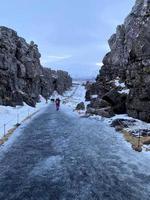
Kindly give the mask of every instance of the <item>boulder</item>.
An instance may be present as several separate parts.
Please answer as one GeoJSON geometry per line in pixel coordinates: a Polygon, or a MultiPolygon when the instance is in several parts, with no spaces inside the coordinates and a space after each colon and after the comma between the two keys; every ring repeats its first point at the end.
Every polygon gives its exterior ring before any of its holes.
{"type": "Polygon", "coordinates": [[[123,126],[119,125],[117,125],[116,127],[115,125],[115,129],[118,133],[119,132],[123,131],[123,126]]]}
{"type": "Polygon", "coordinates": [[[90,101],[91,99],[91,91],[89,90],[87,90],[85,96],[86,101],[90,101]]]}
{"type": "Polygon", "coordinates": [[[96,98],[92,99],[91,100],[90,106],[96,109],[98,109],[108,107],[110,106],[110,103],[102,99],[96,98]]]}
{"type": "Polygon", "coordinates": [[[79,103],[76,107],[76,110],[85,110],[85,107],[84,102],[79,103]]]}
{"type": "Polygon", "coordinates": [[[138,152],[142,152],[142,146],[140,145],[141,146],[133,145],[132,146],[133,150],[137,151],[138,152]]]}
{"type": "Polygon", "coordinates": [[[114,116],[114,113],[111,107],[109,107],[98,109],[93,108],[89,107],[87,107],[87,114],[96,115],[98,115],[104,117],[109,118],[114,116]]]}
{"type": "Polygon", "coordinates": [[[131,119],[127,119],[119,118],[120,119],[116,119],[112,121],[111,125],[112,127],[121,126],[124,128],[129,128],[131,126],[135,125],[136,120],[131,119]]]}

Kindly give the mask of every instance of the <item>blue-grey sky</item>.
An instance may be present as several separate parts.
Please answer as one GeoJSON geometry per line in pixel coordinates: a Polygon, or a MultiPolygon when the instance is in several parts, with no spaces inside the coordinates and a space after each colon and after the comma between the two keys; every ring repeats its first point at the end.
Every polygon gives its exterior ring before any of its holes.
{"type": "Polygon", "coordinates": [[[136,0],[62,0],[0,0],[0,25],[6,26],[15,29],[19,35],[25,38],[29,43],[32,39],[37,44],[42,55],[41,61],[44,66],[53,68],[54,69],[63,69],[69,71],[73,77],[85,77],[96,76],[99,69],[99,64],[104,56],[109,50],[107,42],[109,38],[115,31],[117,25],[123,23],[124,19],[130,11],[136,0]]]}

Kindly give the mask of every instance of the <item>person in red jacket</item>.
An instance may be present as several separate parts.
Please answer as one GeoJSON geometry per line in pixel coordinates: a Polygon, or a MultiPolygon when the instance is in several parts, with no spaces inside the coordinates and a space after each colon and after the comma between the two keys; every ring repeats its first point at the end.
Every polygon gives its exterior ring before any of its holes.
{"type": "Polygon", "coordinates": [[[60,101],[61,101],[58,97],[55,101],[56,109],[58,111],[60,107],[60,101]]]}

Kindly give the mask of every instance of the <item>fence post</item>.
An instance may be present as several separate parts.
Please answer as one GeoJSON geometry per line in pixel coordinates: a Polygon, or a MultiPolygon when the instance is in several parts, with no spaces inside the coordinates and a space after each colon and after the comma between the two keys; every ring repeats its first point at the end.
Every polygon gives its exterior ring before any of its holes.
{"type": "Polygon", "coordinates": [[[31,111],[29,107],[28,109],[28,116],[30,120],[32,116],[32,108],[31,111]]]}
{"type": "Polygon", "coordinates": [[[30,111],[28,107],[28,119],[30,115],[30,111]]]}
{"type": "Polygon", "coordinates": [[[4,138],[6,134],[6,124],[4,124],[4,138]]]}
{"type": "Polygon", "coordinates": [[[140,148],[141,139],[141,135],[139,131],[138,142],[138,148],[140,148]]]}
{"type": "Polygon", "coordinates": [[[18,107],[17,110],[17,124],[19,124],[19,116],[18,107]]]}

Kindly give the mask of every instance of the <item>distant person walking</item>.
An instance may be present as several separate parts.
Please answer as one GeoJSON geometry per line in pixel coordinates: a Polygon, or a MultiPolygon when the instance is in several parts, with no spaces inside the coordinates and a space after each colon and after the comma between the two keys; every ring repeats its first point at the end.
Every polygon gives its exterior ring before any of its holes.
{"type": "Polygon", "coordinates": [[[60,101],[61,101],[58,97],[55,101],[56,107],[57,112],[58,111],[60,107],[60,101]]]}

